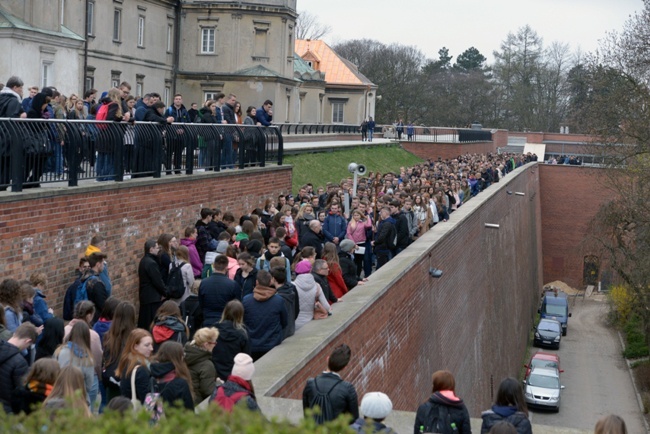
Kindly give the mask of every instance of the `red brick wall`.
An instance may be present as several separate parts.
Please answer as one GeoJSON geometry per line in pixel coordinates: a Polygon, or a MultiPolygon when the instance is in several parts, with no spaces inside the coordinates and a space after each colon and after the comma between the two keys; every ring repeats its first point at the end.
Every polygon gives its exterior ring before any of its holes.
{"type": "Polygon", "coordinates": [[[456,143],[438,143],[410,142],[402,141],[401,146],[408,151],[423,159],[432,159],[436,160],[440,157],[443,159],[453,159],[460,155],[479,153],[484,154],[496,152],[496,146],[494,142],[483,142],[462,144],[456,143]]]}
{"type": "Polygon", "coordinates": [[[3,193],[0,198],[0,279],[9,278],[24,279],[37,270],[46,271],[49,281],[46,293],[50,307],[60,311],[66,287],[73,281],[74,271],[92,236],[99,232],[107,238],[107,252],[114,296],[137,301],[137,265],[143,254],[143,244],[146,239],[167,232],[181,236],[185,226],[195,224],[201,207],[218,207],[223,211],[231,211],[237,216],[263,205],[264,199],[289,192],[291,187],[291,167],[266,167],[184,177],[138,180],[115,184],[97,185],[59,190],[45,188],[38,192],[16,193],[3,193]]]}
{"type": "Polygon", "coordinates": [[[546,283],[556,280],[561,280],[577,289],[583,289],[583,264],[584,256],[593,254],[598,256],[598,252],[593,250],[586,241],[590,223],[602,205],[614,194],[601,186],[599,179],[606,169],[577,166],[539,164],[539,170],[541,189],[543,259],[544,279],[546,283]]]}
{"type": "MultiPolygon", "coordinates": [[[[318,374],[326,365],[326,356],[338,344],[347,343],[353,350],[352,362],[341,374],[355,385],[360,396],[369,391],[381,390],[390,396],[396,409],[412,411],[429,396],[431,389],[431,374],[438,369],[450,369],[456,377],[456,391],[465,401],[472,415],[476,417],[489,406],[500,380],[508,376],[517,376],[522,365],[542,283],[539,181],[536,164],[508,176],[507,183],[497,184],[470,201],[453,214],[449,222],[436,227],[377,272],[374,278],[388,282],[379,299],[369,306],[363,306],[357,315],[347,320],[345,330],[322,343],[322,348],[272,396],[299,399],[306,379],[318,374]],[[442,278],[434,279],[428,275],[429,266],[444,270],[442,278]],[[525,196],[508,195],[505,190],[525,192],[525,196]],[[485,223],[500,224],[500,229],[484,228],[485,223]]],[[[355,303],[353,298],[344,304],[355,303]]],[[[327,327],[327,320],[320,327],[327,327]]]]}

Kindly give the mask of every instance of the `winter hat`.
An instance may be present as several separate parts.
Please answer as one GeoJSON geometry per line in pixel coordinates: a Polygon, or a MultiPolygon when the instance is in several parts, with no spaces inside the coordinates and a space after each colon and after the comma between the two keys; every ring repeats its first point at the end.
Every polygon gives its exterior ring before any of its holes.
{"type": "Polygon", "coordinates": [[[356,244],[351,240],[349,239],[345,239],[341,241],[340,246],[341,251],[343,251],[349,254],[352,250],[356,248],[356,244]]]}
{"type": "Polygon", "coordinates": [[[228,246],[229,245],[227,241],[223,240],[221,242],[220,240],[217,246],[216,252],[220,254],[225,254],[228,246]]]}
{"type": "Polygon", "coordinates": [[[360,408],[361,413],[366,417],[374,419],[383,420],[391,413],[393,406],[389,397],[385,394],[381,392],[370,392],[365,394],[362,400],[360,408]]]}
{"type": "MultiPolygon", "coordinates": [[[[234,365],[231,372],[231,375],[237,376],[245,380],[250,381],[254,375],[255,369],[252,358],[248,354],[242,353],[238,353],[234,359],[234,365]]],[[[392,403],[391,408],[392,410],[392,403]]]]}
{"type": "Polygon", "coordinates": [[[302,260],[296,265],[295,270],[296,274],[306,274],[310,272],[312,267],[312,266],[309,260],[302,260]]]}
{"type": "Polygon", "coordinates": [[[263,246],[261,241],[257,240],[250,240],[247,244],[246,250],[252,255],[257,255],[258,257],[260,253],[263,246]]]}

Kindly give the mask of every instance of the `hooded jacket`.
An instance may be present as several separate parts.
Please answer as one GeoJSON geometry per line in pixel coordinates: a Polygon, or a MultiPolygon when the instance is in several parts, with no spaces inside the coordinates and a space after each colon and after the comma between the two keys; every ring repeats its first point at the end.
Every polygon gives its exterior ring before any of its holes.
{"type": "Polygon", "coordinates": [[[257,274],[258,269],[254,268],[249,272],[248,277],[243,277],[243,271],[241,268],[236,271],[234,281],[238,283],[241,288],[242,297],[247,295],[252,294],[256,284],[257,274]]]}
{"type": "Polygon", "coordinates": [[[299,274],[292,283],[296,286],[298,292],[299,298],[298,304],[299,308],[299,314],[296,320],[296,331],[313,319],[315,302],[317,297],[321,304],[326,310],[330,311],[330,306],[322,289],[316,282],[313,275],[309,273],[304,274],[299,274]]]}
{"type": "Polygon", "coordinates": [[[323,223],[322,228],[324,234],[327,241],[332,242],[334,238],[338,238],[340,243],[345,237],[347,229],[347,222],[345,218],[338,213],[335,214],[330,212],[326,217],[323,223]]]}
{"type": "Polygon", "coordinates": [[[357,277],[357,268],[350,254],[346,252],[339,251],[338,255],[339,259],[339,263],[341,270],[342,276],[348,291],[356,287],[359,281],[357,277]]]}
{"type": "Polygon", "coordinates": [[[235,328],[232,322],[227,319],[215,325],[219,332],[219,336],[217,340],[217,344],[213,350],[212,355],[212,361],[216,369],[217,375],[221,380],[225,380],[230,376],[234,363],[234,357],[239,353],[251,354],[250,345],[247,333],[243,330],[235,328]]]}
{"type": "Polygon", "coordinates": [[[281,343],[283,339],[283,330],[286,326],[288,322],[288,316],[284,301],[281,297],[276,294],[275,288],[263,286],[258,284],[255,288],[252,294],[245,296],[243,300],[244,310],[244,322],[248,330],[252,353],[261,352],[266,352],[270,350],[281,343]]]}
{"type": "MultiPolygon", "coordinates": [[[[238,392],[247,392],[247,394],[242,396],[236,403],[243,402],[244,397],[247,408],[252,411],[260,411],[250,386],[247,381],[237,376],[230,375],[225,383],[221,387],[225,395],[229,397],[238,392]]],[[[218,403],[215,396],[214,401],[218,403]]]]}
{"type": "Polygon", "coordinates": [[[152,363],[150,367],[151,376],[157,380],[157,389],[163,401],[166,405],[175,405],[178,401],[182,401],[184,407],[189,410],[194,410],[194,404],[189,385],[186,380],[176,376],[175,368],[172,362],[164,362],[160,363],[152,363]]]}
{"type": "Polygon", "coordinates": [[[508,406],[499,406],[495,405],[489,410],[483,412],[481,416],[483,420],[481,427],[481,434],[487,434],[494,425],[501,421],[507,421],[514,425],[518,434],[532,434],[532,427],[530,422],[525,413],[518,411],[516,407],[508,406]]]}
{"type": "Polygon", "coordinates": [[[215,380],[217,376],[215,367],[212,361],[212,353],[189,342],[185,346],[185,361],[189,369],[192,381],[192,387],[194,402],[196,406],[212,394],[216,386],[215,380]]]}
{"type": "Polygon", "coordinates": [[[189,251],[190,262],[192,266],[193,272],[195,277],[200,276],[202,271],[203,265],[200,256],[196,247],[196,239],[187,238],[183,238],[180,240],[180,244],[187,247],[189,251]]]}
{"type": "Polygon", "coordinates": [[[172,316],[170,316],[160,319],[156,318],[154,326],[152,328],[152,334],[154,342],[154,351],[157,351],[161,344],[167,340],[178,342],[184,345],[187,341],[187,331],[186,326],[182,321],[177,318],[172,316]]]}
{"type": "Polygon", "coordinates": [[[0,117],[14,118],[18,118],[24,111],[21,103],[22,99],[15,91],[8,87],[4,87],[0,92],[0,117]]]}
{"type": "Polygon", "coordinates": [[[416,414],[416,418],[414,428],[414,434],[420,433],[420,427],[424,426],[424,432],[433,432],[432,421],[432,414],[438,415],[439,408],[442,406],[449,414],[451,422],[455,424],[459,434],[471,434],[471,429],[469,413],[461,398],[456,397],[451,391],[439,391],[431,395],[428,401],[419,406],[416,414]]]}
{"type": "Polygon", "coordinates": [[[11,400],[13,391],[20,386],[25,375],[27,374],[29,367],[26,360],[21,354],[19,348],[8,342],[0,341],[0,403],[2,403],[4,410],[7,414],[12,412],[11,400]]]}

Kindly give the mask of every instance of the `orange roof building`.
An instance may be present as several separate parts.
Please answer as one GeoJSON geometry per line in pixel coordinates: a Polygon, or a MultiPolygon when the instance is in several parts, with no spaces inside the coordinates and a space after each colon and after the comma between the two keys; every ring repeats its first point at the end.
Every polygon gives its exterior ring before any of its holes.
{"type": "Polygon", "coordinates": [[[374,116],[377,86],[373,83],[359,71],[356,65],[339,55],[322,40],[302,40],[296,39],[295,44],[295,52],[314,70],[324,74],[325,82],[325,94],[320,96],[323,105],[320,111],[321,115],[320,122],[327,124],[331,123],[360,124],[364,119],[374,116]]]}

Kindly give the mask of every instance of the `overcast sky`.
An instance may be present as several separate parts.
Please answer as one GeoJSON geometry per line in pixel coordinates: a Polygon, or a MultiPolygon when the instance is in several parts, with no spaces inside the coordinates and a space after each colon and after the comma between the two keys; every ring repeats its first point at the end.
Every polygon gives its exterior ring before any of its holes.
{"type": "Polygon", "coordinates": [[[307,11],[317,16],[322,24],[330,25],[332,32],[323,39],[331,45],[351,39],[371,38],[387,44],[394,43],[417,46],[428,58],[437,59],[439,49],[444,46],[449,48],[453,63],[458,55],[471,46],[475,47],[492,62],[492,52],[498,48],[509,32],[516,33],[517,29],[527,24],[543,38],[545,47],[556,41],[569,43],[573,52],[579,47],[583,52],[590,52],[598,48],[598,41],[608,32],[614,30],[620,31],[629,16],[643,9],[643,0],[403,0],[298,0],[298,11],[307,11]]]}

